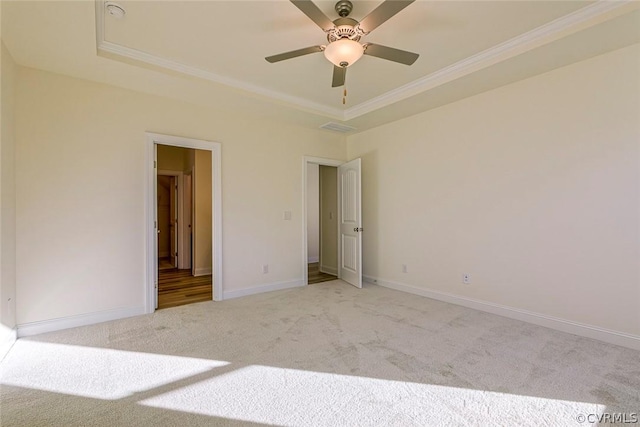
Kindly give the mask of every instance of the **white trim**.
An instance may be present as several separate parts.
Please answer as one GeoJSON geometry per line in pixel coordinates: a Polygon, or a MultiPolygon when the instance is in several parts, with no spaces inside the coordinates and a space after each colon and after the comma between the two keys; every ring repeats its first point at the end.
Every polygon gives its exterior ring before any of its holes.
{"type": "Polygon", "coordinates": [[[104,0],[96,0],[96,46],[98,54],[107,54],[111,57],[115,56],[148,64],[153,66],[191,76],[263,96],[272,99],[294,105],[307,111],[342,121],[343,110],[269,89],[233,78],[225,76],[167,59],[139,50],[131,48],[106,40],[104,28],[105,23],[104,0]]]}
{"type": "Polygon", "coordinates": [[[15,327],[10,329],[6,328],[8,332],[0,340],[0,361],[4,360],[3,359],[8,353],[17,340],[17,330],[15,327]]]}
{"type": "Polygon", "coordinates": [[[205,268],[196,268],[194,272],[194,276],[199,276],[208,275],[212,274],[212,269],[211,267],[207,267],[205,268]]]}
{"type": "Polygon", "coordinates": [[[229,299],[241,297],[268,292],[287,289],[306,286],[304,285],[307,283],[300,280],[291,280],[293,281],[288,281],[271,283],[237,290],[225,291],[224,294],[224,300],[229,299]]]}
{"type": "Polygon", "coordinates": [[[181,225],[183,238],[182,245],[183,253],[181,269],[188,269],[193,272],[194,267],[193,258],[193,242],[191,241],[191,237],[194,220],[194,199],[193,176],[193,167],[183,173],[182,188],[182,206],[183,220],[181,225]],[[190,182],[189,192],[187,192],[186,183],[188,179],[190,182]],[[187,205],[188,206],[189,216],[185,214],[187,205]],[[186,203],[187,193],[188,195],[189,203],[186,203]]]}
{"type": "Polygon", "coordinates": [[[104,27],[105,23],[104,0],[96,0],[96,47],[99,55],[123,58],[148,64],[164,69],[192,76],[259,95],[295,106],[302,110],[317,114],[341,121],[348,121],[397,102],[411,97],[490,66],[595,25],[636,8],[638,4],[633,0],[599,0],[587,6],[510,39],[405,85],[343,110],[259,86],[183,64],[111,42],[106,41],[104,27]]]}
{"type": "Polygon", "coordinates": [[[314,263],[319,262],[319,256],[311,256],[313,257],[308,257],[308,263],[314,263]]]}
{"type": "Polygon", "coordinates": [[[325,158],[310,156],[304,156],[303,160],[304,160],[305,163],[311,163],[318,164],[324,166],[330,166],[337,167],[345,163],[347,161],[332,159],[325,158]]]}
{"type": "Polygon", "coordinates": [[[612,1],[606,0],[601,0],[594,3],[492,47],[414,81],[345,110],[343,120],[347,121],[416,95],[511,58],[530,50],[552,42],[580,30],[599,23],[604,16],[625,6],[633,0],[612,1]]]}
{"type": "Polygon", "coordinates": [[[338,276],[338,272],[337,268],[330,267],[326,266],[320,266],[319,269],[320,272],[332,275],[338,276]]]}
{"type": "Polygon", "coordinates": [[[146,309],[142,306],[134,307],[115,309],[91,313],[77,315],[54,319],[33,322],[17,325],[17,336],[21,338],[34,335],[76,327],[90,325],[103,322],[126,318],[146,314],[146,309]]]}
{"type": "Polygon", "coordinates": [[[307,178],[308,174],[307,169],[307,164],[317,164],[325,166],[330,166],[337,167],[345,163],[344,161],[310,156],[303,156],[302,163],[302,225],[302,260],[303,282],[304,286],[308,284],[308,250],[307,227],[307,178]]]}
{"type": "Polygon", "coordinates": [[[213,299],[220,302],[223,298],[222,267],[222,182],[221,159],[221,144],[216,142],[146,132],[147,146],[147,158],[146,199],[145,210],[147,229],[147,273],[145,283],[145,304],[147,313],[152,313],[156,310],[153,306],[155,289],[154,276],[156,249],[156,242],[154,224],[155,195],[153,193],[155,178],[155,171],[153,163],[153,155],[156,144],[168,145],[178,147],[212,151],[212,172],[211,176],[213,193],[212,202],[212,217],[213,225],[212,229],[213,261],[213,299]]]}
{"type": "Polygon", "coordinates": [[[520,309],[443,292],[420,288],[414,286],[369,276],[363,276],[364,280],[369,283],[397,290],[482,311],[522,321],[564,332],[638,350],[640,350],[640,336],[610,330],[603,328],[520,309]]]}

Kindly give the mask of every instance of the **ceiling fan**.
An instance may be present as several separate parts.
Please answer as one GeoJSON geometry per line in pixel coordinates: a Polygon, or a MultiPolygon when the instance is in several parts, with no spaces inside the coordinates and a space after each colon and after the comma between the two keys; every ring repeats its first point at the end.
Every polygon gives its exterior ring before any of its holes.
{"type": "Polygon", "coordinates": [[[326,58],[334,64],[332,87],[337,87],[345,85],[346,70],[364,55],[368,55],[408,65],[412,65],[418,58],[418,54],[381,45],[370,43],[360,43],[361,37],[365,36],[416,0],[386,0],[359,22],[348,17],[354,7],[350,0],[340,0],[335,5],[335,9],[340,17],[332,22],[311,0],[289,0],[324,31],[327,35],[328,44],[313,46],[271,56],[265,58],[268,62],[273,63],[313,53],[324,52],[326,58]]]}

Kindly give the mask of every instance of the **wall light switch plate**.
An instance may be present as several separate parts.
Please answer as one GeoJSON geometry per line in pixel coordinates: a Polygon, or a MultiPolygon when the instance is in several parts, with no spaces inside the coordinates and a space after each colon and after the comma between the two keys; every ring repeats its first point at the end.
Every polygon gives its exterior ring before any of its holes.
{"type": "Polygon", "coordinates": [[[292,216],[292,212],[290,211],[284,211],[283,218],[285,220],[291,220],[292,216]]]}

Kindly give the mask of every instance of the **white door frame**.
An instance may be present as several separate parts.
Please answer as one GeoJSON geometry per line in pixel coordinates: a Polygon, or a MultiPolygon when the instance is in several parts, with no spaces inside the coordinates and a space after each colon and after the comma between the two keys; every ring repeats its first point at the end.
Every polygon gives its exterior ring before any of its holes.
{"type": "Polygon", "coordinates": [[[184,217],[181,228],[183,232],[183,238],[182,245],[185,255],[183,258],[183,269],[189,269],[193,275],[195,271],[195,264],[193,258],[194,247],[192,239],[194,210],[194,199],[193,176],[193,167],[183,173],[182,190],[183,196],[183,215],[184,217]],[[184,202],[187,198],[187,191],[186,184],[187,180],[190,180],[189,195],[189,203],[184,202]],[[189,207],[189,212],[188,219],[185,212],[187,204],[189,207]],[[187,248],[189,252],[188,257],[186,256],[187,248]]]}
{"type": "MultiPolygon", "coordinates": [[[[307,229],[307,202],[308,198],[307,191],[307,178],[308,174],[307,169],[308,164],[316,164],[324,166],[330,166],[337,167],[345,163],[345,161],[309,156],[303,156],[302,178],[303,176],[302,184],[303,198],[302,196],[303,207],[302,211],[303,243],[302,241],[303,248],[302,255],[303,284],[308,286],[308,252],[307,229]]],[[[341,250],[340,245],[338,245],[338,259],[340,259],[340,254],[341,250]]]]}
{"type": "Polygon", "coordinates": [[[147,313],[153,313],[155,309],[155,303],[157,299],[156,281],[157,271],[157,233],[155,225],[157,204],[156,187],[156,165],[154,165],[156,144],[166,145],[185,148],[211,151],[212,171],[211,177],[212,181],[212,236],[213,296],[213,301],[219,301],[223,299],[222,266],[222,226],[221,143],[146,132],[146,168],[145,187],[146,199],[145,208],[147,243],[146,247],[147,259],[145,287],[145,307],[147,313]]]}

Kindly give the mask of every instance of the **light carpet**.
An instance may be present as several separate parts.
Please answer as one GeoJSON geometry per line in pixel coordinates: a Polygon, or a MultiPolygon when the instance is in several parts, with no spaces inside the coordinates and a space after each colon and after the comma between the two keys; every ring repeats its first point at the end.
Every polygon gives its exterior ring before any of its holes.
{"type": "Polygon", "coordinates": [[[360,290],[338,280],[316,285],[219,302],[207,302],[163,310],[143,316],[20,339],[1,363],[1,426],[177,426],[234,425],[331,426],[538,426],[542,425],[565,426],[594,425],[610,416],[624,416],[630,421],[640,410],[640,352],[449,304],[372,285],[360,290]]]}

